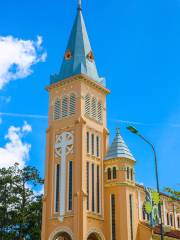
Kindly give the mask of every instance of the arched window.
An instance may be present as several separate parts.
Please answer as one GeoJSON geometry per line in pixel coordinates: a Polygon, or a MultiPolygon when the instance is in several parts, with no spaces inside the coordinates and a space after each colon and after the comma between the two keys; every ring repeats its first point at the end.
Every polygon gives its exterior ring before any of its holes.
{"type": "Polygon", "coordinates": [[[62,103],[62,117],[67,117],[68,115],[68,98],[66,95],[64,98],[63,96],[62,103]]]}
{"type": "Polygon", "coordinates": [[[131,181],[133,181],[133,169],[131,167],[131,181]]]}
{"type": "Polygon", "coordinates": [[[170,225],[173,226],[173,216],[174,215],[170,214],[170,225]]]}
{"type": "Polygon", "coordinates": [[[113,179],[116,179],[117,175],[116,171],[116,167],[113,167],[113,179]]]}
{"type": "Polygon", "coordinates": [[[87,94],[85,97],[85,115],[86,113],[89,117],[90,115],[91,104],[90,101],[90,96],[87,94]]]}
{"type": "Polygon", "coordinates": [[[128,166],[127,168],[127,179],[131,178],[130,177],[130,171],[128,166]]]}
{"type": "Polygon", "coordinates": [[[97,112],[98,110],[98,117],[97,115],[98,119],[98,122],[101,123],[102,123],[102,111],[103,107],[102,109],[102,103],[100,102],[98,102],[98,107],[97,112]]]}
{"type": "Polygon", "coordinates": [[[108,168],[107,172],[108,174],[108,180],[112,179],[111,178],[111,168],[108,168]]]}
{"type": "Polygon", "coordinates": [[[91,117],[95,119],[96,119],[96,114],[97,116],[96,111],[96,107],[97,103],[96,102],[96,98],[94,97],[92,98],[91,109],[91,117]]]}
{"type": "Polygon", "coordinates": [[[75,94],[71,94],[70,97],[69,111],[69,115],[71,115],[75,114],[76,108],[76,98],[75,94]]]}
{"type": "Polygon", "coordinates": [[[61,118],[61,103],[60,99],[58,99],[55,101],[54,110],[54,120],[57,120],[61,118]]]}
{"type": "Polygon", "coordinates": [[[177,219],[177,227],[180,228],[180,216],[178,216],[177,219]]]}
{"type": "Polygon", "coordinates": [[[170,225],[169,217],[169,213],[167,213],[167,225],[170,225]]]}

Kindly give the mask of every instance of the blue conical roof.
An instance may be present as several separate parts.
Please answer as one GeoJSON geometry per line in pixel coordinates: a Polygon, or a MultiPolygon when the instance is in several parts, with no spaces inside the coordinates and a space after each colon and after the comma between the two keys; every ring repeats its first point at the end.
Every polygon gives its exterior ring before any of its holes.
{"type": "Polygon", "coordinates": [[[108,160],[116,158],[125,158],[130,159],[135,161],[134,157],[133,156],[128,147],[124,141],[120,133],[119,127],[116,131],[116,136],[113,141],[112,145],[110,147],[106,156],[105,155],[105,160],[108,160]]]}
{"type": "Polygon", "coordinates": [[[59,74],[52,77],[51,78],[51,82],[57,82],[59,81],[78,74],[84,74],[91,78],[91,79],[101,83],[104,84],[103,80],[105,79],[99,77],[94,59],[93,53],[91,47],[87,32],[82,13],[81,7],[79,7],[77,13],[73,27],[70,36],[69,40],[59,74]],[[66,54],[70,54],[67,57],[66,54]]]}

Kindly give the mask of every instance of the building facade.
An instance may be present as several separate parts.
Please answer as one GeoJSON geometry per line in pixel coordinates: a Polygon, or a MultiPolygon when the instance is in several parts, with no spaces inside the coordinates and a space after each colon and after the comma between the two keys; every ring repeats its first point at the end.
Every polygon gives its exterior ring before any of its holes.
{"type": "MultiPolygon", "coordinates": [[[[146,189],[135,182],[135,160],[123,139],[118,128],[112,146],[108,147],[108,138],[109,134],[106,122],[106,97],[110,92],[106,87],[104,79],[99,76],[95,63],[94,56],[90,43],[82,14],[81,4],[79,3],[76,17],[65,53],[60,72],[58,74],[51,76],[51,82],[47,89],[49,93],[49,112],[46,147],[46,161],[45,184],[43,203],[42,236],[42,240],[142,240],[159,239],[159,227],[150,227],[149,222],[149,216],[144,210],[144,203],[146,196],[146,189]]],[[[161,195],[163,218],[163,222],[166,227],[166,239],[180,239],[180,216],[179,203],[176,201],[171,202],[167,196],[161,195]]]]}

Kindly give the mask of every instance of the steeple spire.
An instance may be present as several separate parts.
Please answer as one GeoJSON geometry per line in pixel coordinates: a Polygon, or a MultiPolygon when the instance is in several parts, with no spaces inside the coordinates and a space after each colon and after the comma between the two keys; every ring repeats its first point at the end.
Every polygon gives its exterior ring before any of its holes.
{"type": "Polygon", "coordinates": [[[78,11],[82,11],[82,0],[78,0],[78,9],[77,7],[78,11]]]}
{"type": "Polygon", "coordinates": [[[51,83],[54,83],[79,74],[83,74],[95,81],[104,85],[105,85],[105,80],[99,76],[96,66],[94,56],[89,39],[87,32],[86,27],[82,13],[82,0],[78,0],[78,9],[76,17],[73,26],[68,43],[62,63],[59,74],[58,74],[51,76],[51,83]]]}

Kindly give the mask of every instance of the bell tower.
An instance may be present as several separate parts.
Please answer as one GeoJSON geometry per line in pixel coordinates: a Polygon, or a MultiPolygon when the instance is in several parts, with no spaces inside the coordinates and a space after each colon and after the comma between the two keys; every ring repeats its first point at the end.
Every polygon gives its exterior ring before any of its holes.
{"type": "Polygon", "coordinates": [[[107,150],[107,140],[108,132],[106,126],[106,95],[110,92],[105,86],[105,80],[99,76],[96,66],[94,56],[87,33],[82,13],[81,1],[79,1],[76,16],[67,46],[59,73],[51,76],[50,84],[47,88],[49,96],[48,128],[46,134],[46,161],[45,184],[43,204],[42,240],[77,240],[104,239],[104,186],[103,181],[104,177],[103,170],[103,160],[107,150]]]}

